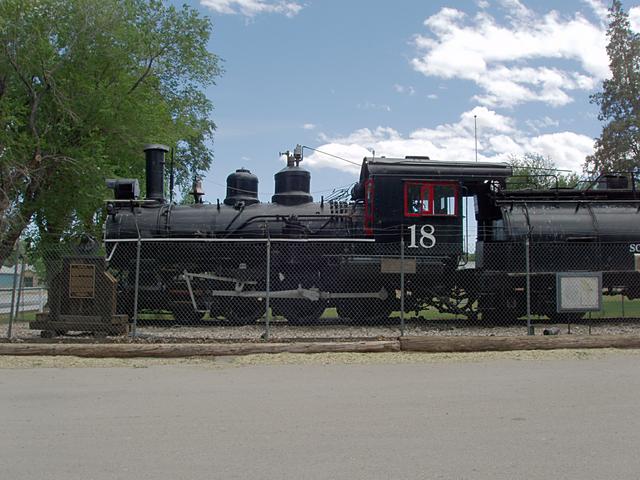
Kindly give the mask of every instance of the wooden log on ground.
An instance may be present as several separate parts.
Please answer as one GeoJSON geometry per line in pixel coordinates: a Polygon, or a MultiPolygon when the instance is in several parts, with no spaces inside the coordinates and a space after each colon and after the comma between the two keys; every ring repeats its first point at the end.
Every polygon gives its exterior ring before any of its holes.
{"type": "Polygon", "coordinates": [[[562,335],[558,336],[519,336],[509,337],[487,336],[454,336],[440,337],[430,336],[400,337],[401,351],[426,352],[471,352],[494,351],[535,350],[570,349],[613,348],[627,349],[632,348],[640,348],[640,336],[636,335],[562,335]]]}
{"type": "Polygon", "coordinates": [[[117,358],[150,357],[170,358],[200,356],[217,356],[274,353],[316,353],[339,352],[396,352],[400,350],[400,345],[397,340],[389,341],[375,341],[324,343],[309,342],[303,343],[251,343],[229,344],[82,344],[5,343],[0,344],[0,355],[33,356],[59,356],[63,355],[83,357],[102,358],[112,357],[117,358]]]}
{"type": "Polygon", "coordinates": [[[171,358],[198,356],[218,356],[274,353],[322,353],[341,352],[362,353],[407,351],[412,352],[470,352],[493,351],[573,349],[608,348],[640,348],[640,335],[611,335],[571,336],[560,336],[479,337],[461,336],[439,337],[428,336],[422,337],[402,337],[397,341],[319,342],[275,343],[199,344],[195,343],[179,344],[90,344],[0,343],[0,355],[33,356],[71,356],[101,358],[123,358],[146,357],[171,358]]]}

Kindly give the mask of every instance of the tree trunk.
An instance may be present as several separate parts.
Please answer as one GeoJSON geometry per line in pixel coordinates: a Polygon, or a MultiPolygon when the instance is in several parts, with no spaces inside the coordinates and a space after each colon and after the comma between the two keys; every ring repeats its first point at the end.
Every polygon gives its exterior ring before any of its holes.
{"type": "Polygon", "coordinates": [[[5,261],[11,254],[14,248],[15,244],[18,240],[22,232],[28,224],[35,210],[33,207],[23,204],[20,210],[6,220],[8,224],[4,231],[0,233],[0,265],[3,265],[5,261]]]}
{"type": "Polygon", "coordinates": [[[42,158],[38,147],[24,171],[19,173],[18,178],[10,179],[9,184],[18,185],[24,182],[27,186],[22,193],[15,187],[12,192],[17,197],[22,196],[17,205],[13,208],[9,205],[4,205],[0,213],[3,217],[0,230],[0,266],[7,259],[24,229],[28,226],[37,208],[37,201],[41,193],[42,183],[50,174],[51,170],[55,168],[54,164],[47,165],[43,169],[42,158]]]}

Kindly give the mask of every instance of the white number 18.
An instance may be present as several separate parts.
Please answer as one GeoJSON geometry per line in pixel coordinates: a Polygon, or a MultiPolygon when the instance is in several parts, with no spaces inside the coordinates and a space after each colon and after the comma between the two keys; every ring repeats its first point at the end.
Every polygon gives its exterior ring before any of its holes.
{"type": "MultiPolygon", "coordinates": [[[[435,231],[434,225],[426,224],[421,227],[420,232],[420,236],[419,245],[423,248],[433,248],[436,244],[436,239],[434,235],[435,231]]],[[[411,239],[409,247],[412,248],[418,248],[416,236],[416,230],[419,225],[413,225],[408,227],[411,232],[411,239]]]]}

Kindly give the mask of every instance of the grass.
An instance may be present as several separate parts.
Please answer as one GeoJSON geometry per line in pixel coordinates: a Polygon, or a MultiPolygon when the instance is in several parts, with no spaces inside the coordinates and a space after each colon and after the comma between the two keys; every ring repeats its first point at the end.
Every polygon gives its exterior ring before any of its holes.
{"type": "MultiPolygon", "coordinates": [[[[603,309],[599,312],[591,312],[591,318],[640,318],[640,299],[631,300],[618,294],[617,296],[603,296],[603,309]]],[[[417,312],[410,312],[405,315],[405,319],[413,319],[420,318],[426,320],[452,320],[464,318],[463,316],[449,313],[441,313],[435,308],[431,307],[417,312]]],[[[139,315],[139,319],[160,320],[172,320],[174,316],[168,313],[144,313],[139,315]]],[[[327,319],[338,318],[338,314],[335,307],[325,309],[321,318],[327,319]]],[[[400,311],[391,312],[390,318],[400,318],[400,311]]],[[[204,319],[211,319],[207,314],[204,319]]],[[[282,317],[273,317],[277,319],[282,317]]]]}
{"type": "MultiPolygon", "coordinates": [[[[640,299],[632,300],[617,294],[616,296],[604,296],[602,303],[603,307],[601,311],[591,313],[591,318],[597,319],[602,318],[640,318],[640,299]]],[[[464,317],[457,315],[438,312],[435,308],[429,308],[420,311],[416,314],[415,312],[407,313],[404,318],[408,319],[421,318],[425,320],[436,320],[459,319],[464,317]]],[[[160,312],[156,313],[139,313],[139,320],[158,320],[173,321],[173,315],[168,312],[160,312]]],[[[34,321],[37,312],[21,312],[15,320],[16,323],[22,323],[34,321]]],[[[322,318],[330,319],[339,317],[335,307],[325,309],[322,318]]],[[[0,324],[8,323],[9,318],[9,314],[0,314],[0,324]]],[[[390,315],[391,318],[398,318],[400,315],[397,310],[390,315]]],[[[204,319],[211,319],[207,314],[204,319]]]]}
{"type": "MultiPolygon", "coordinates": [[[[25,322],[30,322],[35,321],[36,315],[37,312],[33,311],[34,312],[20,312],[15,320],[16,323],[25,322]]],[[[9,313],[5,314],[0,314],[0,324],[8,323],[9,319],[9,313]]]]}
{"type": "Polygon", "coordinates": [[[640,316],[640,299],[630,300],[620,295],[615,296],[605,296],[603,299],[603,308],[601,312],[592,312],[592,318],[624,317],[639,318],[640,316]]]}

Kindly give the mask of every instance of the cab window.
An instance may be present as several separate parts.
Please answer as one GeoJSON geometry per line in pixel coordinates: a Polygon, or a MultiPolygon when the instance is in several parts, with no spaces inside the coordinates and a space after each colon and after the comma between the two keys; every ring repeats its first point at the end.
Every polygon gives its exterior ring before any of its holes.
{"type": "Polygon", "coordinates": [[[433,215],[449,215],[451,216],[456,215],[457,190],[456,185],[435,184],[433,188],[434,196],[434,202],[433,215]]]}
{"type": "Polygon", "coordinates": [[[457,215],[458,184],[450,182],[407,182],[404,187],[405,215],[409,217],[426,216],[453,216],[457,215]]]}
{"type": "Polygon", "coordinates": [[[429,184],[419,183],[409,183],[405,185],[405,214],[409,216],[420,216],[430,214],[432,205],[431,196],[431,190],[429,184]]]}

